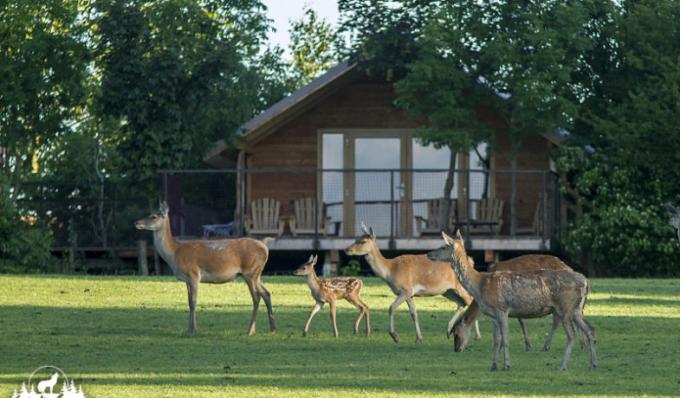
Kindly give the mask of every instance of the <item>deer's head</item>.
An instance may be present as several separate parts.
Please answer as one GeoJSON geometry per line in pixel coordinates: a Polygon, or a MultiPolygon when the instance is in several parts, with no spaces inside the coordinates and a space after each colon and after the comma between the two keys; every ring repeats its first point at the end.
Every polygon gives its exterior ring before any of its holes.
{"type": "Polygon", "coordinates": [[[147,217],[139,220],[135,222],[135,227],[140,230],[147,230],[156,231],[162,229],[164,222],[168,216],[169,208],[166,202],[161,202],[159,208],[158,212],[154,213],[147,217]]]}
{"type": "Polygon", "coordinates": [[[465,318],[465,314],[459,319],[457,320],[453,327],[454,344],[454,348],[455,352],[462,352],[468,344],[471,326],[466,325],[465,318]]]}
{"type": "Polygon", "coordinates": [[[368,254],[373,248],[377,244],[375,235],[372,229],[368,227],[362,222],[361,226],[363,233],[363,235],[356,239],[354,243],[348,247],[345,251],[347,255],[354,256],[359,256],[368,254]]]}
{"type": "Polygon", "coordinates": [[[460,230],[457,230],[455,237],[451,237],[444,232],[442,232],[442,236],[444,240],[446,246],[445,250],[448,250],[448,261],[459,262],[463,261],[464,265],[470,265],[468,256],[465,249],[464,242],[460,230]]]}
{"type": "Polygon", "coordinates": [[[308,275],[314,273],[314,267],[317,263],[318,257],[317,255],[310,255],[309,259],[297,269],[294,273],[295,275],[302,276],[308,275]]]}

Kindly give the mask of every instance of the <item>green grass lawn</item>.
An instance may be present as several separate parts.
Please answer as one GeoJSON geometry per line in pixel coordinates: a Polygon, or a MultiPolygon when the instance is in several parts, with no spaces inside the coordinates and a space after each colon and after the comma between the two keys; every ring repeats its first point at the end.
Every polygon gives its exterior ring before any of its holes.
{"type": "MultiPolygon", "coordinates": [[[[511,322],[511,371],[491,373],[491,325],[487,317],[481,321],[482,341],[472,342],[464,353],[453,353],[453,342],[445,338],[445,325],[454,309],[452,303],[442,297],[416,299],[425,342],[416,346],[413,327],[405,304],[397,314],[397,328],[403,341],[397,345],[387,336],[387,308],[394,298],[386,285],[374,278],[367,278],[363,298],[370,308],[374,332],[370,337],[350,333],[356,312],[347,302],[338,307],[340,338],[332,338],[327,306],[313,321],[310,335],[304,339],[300,333],[312,301],[302,277],[265,277],[264,281],[272,293],[279,330],[275,335],[268,332],[265,307],[261,305],[256,336],[245,336],[252,304],[246,287],[240,280],[226,285],[203,285],[199,288],[197,337],[186,337],[187,311],[185,285],[169,278],[53,276],[0,276],[0,397],[6,397],[40,365],[55,365],[82,384],[87,397],[264,397],[443,396],[680,396],[680,280],[593,280],[585,317],[597,328],[599,369],[589,370],[587,353],[574,348],[568,372],[558,372],[565,342],[563,330],[557,334],[551,352],[525,352],[517,322],[511,322]]],[[[534,347],[541,347],[550,325],[550,318],[527,321],[534,347]]]]}

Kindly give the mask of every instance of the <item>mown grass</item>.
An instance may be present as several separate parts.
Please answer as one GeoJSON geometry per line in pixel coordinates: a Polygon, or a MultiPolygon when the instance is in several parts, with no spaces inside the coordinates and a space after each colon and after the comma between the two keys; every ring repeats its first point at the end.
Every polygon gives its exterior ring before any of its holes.
{"type": "MultiPolygon", "coordinates": [[[[397,327],[403,342],[395,345],[387,335],[387,308],[394,298],[386,286],[376,278],[367,278],[363,297],[371,309],[374,334],[369,337],[350,334],[356,311],[345,302],[338,307],[340,338],[332,339],[327,307],[314,319],[309,337],[301,337],[301,330],[312,302],[303,279],[291,277],[265,277],[265,283],[272,292],[279,332],[270,335],[263,305],[258,320],[258,334],[250,338],[245,335],[251,307],[247,289],[241,281],[224,285],[200,285],[197,337],[185,337],[187,322],[185,285],[170,278],[51,276],[0,276],[0,396],[8,396],[38,365],[57,365],[82,384],[88,397],[264,397],[447,396],[680,396],[680,280],[594,280],[585,316],[597,329],[600,368],[589,371],[587,353],[574,349],[568,372],[557,371],[564,347],[564,332],[558,333],[551,352],[524,352],[518,324],[511,322],[511,371],[490,373],[491,347],[489,319],[481,321],[482,342],[473,342],[464,353],[454,353],[443,331],[454,306],[442,297],[416,299],[425,342],[416,346],[411,321],[405,306],[398,312],[397,327]]],[[[527,322],[535,347],[541,347],[551,321],[547,318],[527,322]]]]}

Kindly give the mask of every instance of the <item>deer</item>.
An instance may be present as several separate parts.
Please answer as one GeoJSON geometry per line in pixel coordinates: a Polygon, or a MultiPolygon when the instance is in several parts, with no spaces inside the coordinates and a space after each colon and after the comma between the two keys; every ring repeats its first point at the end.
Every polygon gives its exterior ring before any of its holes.
{"type": "Polygon", "coordinates": [[[136,229],[153,231],[154,248],[171,268],[176,278],[186,283],[188,294],[189,316],[188,336],[196,335],[196,307],[198,287],[200,283],[220,284],[232,281],[240,274],[248,287],[253,303],[252,315],[248,329],[248,336],[254,335],[256,328],[256,318],[260,300],[263,299],[266,305],[271,333],[276,331],[275,319],[273,315],[270,292],[265,288],[261,280],[261,276],[269,255],[268,243],[274,238],[265,238],[261,240],[246,238],[202,241],[198,240],[179,242],[172,235],[169,217],[169,209],[166,203],[161,202],[158,212],[135,222],[136,229]]]}
{"type": "Polygon", "coordinates": [[[425,297],[441,295],[457,304],[457,308],[447,326],[447,338],[454,323],[464,310],[472,301],[472,297],[461,284],[447,261],[430,261],[426,255],[403,255],[390,259],[385,258],[381,253],[373,229],[362,223],[361,227],[364,234],[356,239],[345,251],[348,256],[364,256],[374,273],[386,282],[392,291],[397,297],[389,308],[389,334],[396,344],[400,340],[394,325],[394,315],[396,310],[402,303],[406,302],[415,327],[417,344],[423,342],[415,304],[413,297],[425,297]]]}
{"type": "Polygon", "coordinates": [[[307,336],[310,324],[313,317],[321,310],[325,303],[329,304],[334,337],[339,337],[336,319],[336,301],[343,299],[347,301],[359,309],[359,314],[354,324],[354,334],[358,333],[360,322],[365,315],[366,336],[369,336],[371,331],[370,324],[370,318],[368,306],[361,300],[360,295],[363,284],[362,280],[358,278],[344,278],[322,279],[317,276],[314,268],[319,257],[315,255],[311,255],[308,260],[295,271],[295,275],[302,276],[307,276],[307,282],[315,303],[309,314],[303,330],[303,336],[307,336]]]}
{"type": "MultiPolygon", "coordinates": [[[[503,370],[509,370],[510,366],[509,350],[508,317],[526,318],[539,317],[552,314],[561,320],[567,336],[567,343],[560,369],[566,371],[568,362],[573,346],[576,325],[586,336],[590,346],[590,368],[597,368],[597,361],[595,347],[594,328],[584,320],[583,313],[589,287],[588,280],[579,273],[564,269],[543,269],[518,272],[511,271],[477,272],[469,261],[459,229],[454,239],[442,231],[442,236],[448,248],[447,258],[461,283],[477,302],[481,311],[493,320],[493,344],[492,371],[498,370],[497,360],[501,347],[504,352],[504,361],[503,370]]],[[[437,260],[442,259],[432,253],[429,258],[437,260]]]]}
{"type": "MultiPolygon", "coordinates": [[[[549,255],[531,254],[521,256],[511,259],[493,264],[488,268],[488,272],[505,271],[522,271],[542,269],[562,269],[574,271],[570,267],[557,257],[549,255]]],[[[470,330],[481,315],[480,307],[477,301],[473,301],[467,308],[464,313],[457,321],[450,332],[454,337],[454,351],[459,352],[464,350],[468,343],[470,330]]],[[[551,346],[554,334],[559,325],[559,319],[553,315],[553,324],[542,350],[548,352],[551,346]]],[[[529,338],[525,323],[522,318],[517,318],[524,338],[525,346],[525,351],[531,351],[533,347],[529,338]]],[[[427,254],[440,259],[441,256],[446,254],[447,248],[444,247],[427,254]]]]}

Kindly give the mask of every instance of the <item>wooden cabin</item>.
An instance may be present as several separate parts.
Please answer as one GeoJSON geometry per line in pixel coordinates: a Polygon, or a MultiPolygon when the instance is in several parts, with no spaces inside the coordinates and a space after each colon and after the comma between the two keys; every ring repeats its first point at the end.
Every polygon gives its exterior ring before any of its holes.
{"type": "MultiPolygon", "coordinates": [[[[271,245],[274,250],[344,249],[359,233],[361,221],[373,226],[383,246],[399,250],[422,250],[439,247],[442,239],[435,233],[423,233],[423,219],[431,218],[436,201],[441,199],[451,156],[447,148],[439,149],[421,144],[413,135],[419,124],[393,105],[396,97],[392,84],[368,78],[354,65],[343,62],[243,125],[237,152],[238,184],[236,220],[238,233],[244,233],[244,222],[256,215],[252,204],[263,197],[278,204],[278,217],[284,224],[280,238],[271,245]],[[310,197],[319,204],[315,233],[295,235],[285,221],[295,216],[296,201],[310,197]]],[[[440,229],[461,228],[465,231],[478,230],[468,235],[472,250],[550,250],[557,221],[558,198],[556,182],[548,152],[558,143],[554,136],[538,135],[524,141],[519,154],[515,204],[516,216],[513,229],[510,209],[513,185],[510,170],[510,143],[507,128],[498,116],[488,112],[480,112],[480,118],[493,129],[493,146],[484,144],[470,153],[458,154],[454,185],[450,198],[452,205],[451,224],[440,229]],[[499,213],[488,215],[489,202],[500,206],[499,213]],[[488,159],[488,169],[481,165],[480,156],[488,159]],[[497,224],[492,227],[493,217],[498,217],[497,224]]],[[[206,156],[206,161],[218,169],[233,164],[234,149],[220,140],[206,156]]]]}

